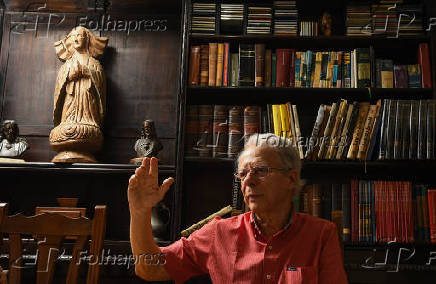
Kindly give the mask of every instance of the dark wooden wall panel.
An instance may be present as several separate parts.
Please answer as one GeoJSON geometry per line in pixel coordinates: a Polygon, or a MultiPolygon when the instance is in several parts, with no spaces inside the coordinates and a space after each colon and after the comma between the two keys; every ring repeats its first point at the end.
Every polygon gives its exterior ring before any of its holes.
{"type": "MultiPolygon", "coordinates": [[[[155,121],[158,136],[162,138],[165,149],[159,156],[165,164],[174,165],[176,160],[177,114],[179,83],[181,39],[180,34],[180,8],[177,13],[173,8],[174,13],[147,14],[135,15],[118,10],[111,15],[111,20],[126,21],[158,20],[163,22],[164,31],[145,31],[144,27],[140,30],[132,31],[128,34],[124,30],[109,31],[99,28],[95,33],[109,38],[108,48],[101,60],[107,79],[107,110],[104,128],[105,144],[102,152],[96,155],[102,163],[125,163],[134,155],[133,146],[139,134],[138,130],[144,119],[151,119],[155,121]]],[[[31,148],[25,156],[26,161],[50,161],[55,154],[49,147],[48,136],[52,128],[53,96],[57,73],[62,63],[55,54],[53,43],[65,37],[78,22],[85,22],[89,25],[91,20],[102,20],[101,15],[93,14],[56,13],[47,32],[49,13],[19,13],[7,11],[5,15],[5,26],[3,36],[1,76],[2,108],[2,119],[14,119],[19,123],[21,135],[28,138],[31,143],[31,148]],[[34,23],[38,19],[37,31],[30,30],[32,24],[22,25],[16,23],[24,21],[34,23]]],[[[173,6],[181,7],[179,3],[173,6]]]]}

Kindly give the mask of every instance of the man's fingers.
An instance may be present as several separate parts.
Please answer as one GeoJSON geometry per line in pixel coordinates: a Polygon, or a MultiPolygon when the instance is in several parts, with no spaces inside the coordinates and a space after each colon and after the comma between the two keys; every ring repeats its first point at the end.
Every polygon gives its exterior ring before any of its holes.
{"type": "Polygon", "coordinates": [[[149,174],[150,160],[149,158],[144,158],[140,167],[138,167],[135,171],[135,175],[136,175],[141,178],[143,178],[149,174]]]}
{"type": "Polygon", "coordinates": [[[170,177],[170,178],[165,179],[162,184],[160,188],[160,191],[162,195],[163,197],[169,189],[173,183],[174,182],[174,178],[170,177]]]}
{"type": "Polygon", "coordinates": [[[157,177],[158,175],[158,159],[154,157],[153,156],[150,160],[150,167],[149,174],[153,177],[157,177]]]}

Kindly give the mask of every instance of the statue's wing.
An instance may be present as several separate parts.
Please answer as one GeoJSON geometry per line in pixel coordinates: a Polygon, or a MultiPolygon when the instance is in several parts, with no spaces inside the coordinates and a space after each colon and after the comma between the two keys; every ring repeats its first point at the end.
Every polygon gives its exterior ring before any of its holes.
{"type": "Polygon", "coordinates": [[[103,68],[99,62],[99,61],[91,57],[91,59],[89,62],[89,70],[92,83],[92,86],[95,90],[96,94],[98,94],[99,112],[102,123],[105,115],[106,109],[106,82],[103,68]]]}
{"type": "Polygon", "coordinates": [[[61,122],[62,113],[63,105],[65,97],[65,88],[67,81],[69,69],[66,64],[67,63],[63,64],[59,70],[56,82],[54,96],[53,122],[55,127],[61,122]]]}

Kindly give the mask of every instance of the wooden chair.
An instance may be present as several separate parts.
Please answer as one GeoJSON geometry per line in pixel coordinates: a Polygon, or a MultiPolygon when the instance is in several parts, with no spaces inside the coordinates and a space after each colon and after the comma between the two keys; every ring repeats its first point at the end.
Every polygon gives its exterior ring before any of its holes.
{"type": "Polygon", "coordinates": [[[73,236],[77,238],[72,252],[72,257],[69,266],[66,279],[67,284],[77,284],[79,279],[78,275],[81,252],[85,251],[86,246],[90,237],[91,239],[89,254],[91,262],[98,263],[95,265],[89,265],[86,284],[97,284],[99,280],[99,276],[100,268],[98,264],[102,258],[102,249],[105,232],[106,218],[106,206],[96,206],[93,220],[83,217],[71,218],[62,214],[47,212],[28,217],[19,214],[12,216],[8,216],[8,205],[5,203],[0,203],[0,232],[8,234],[10,246],[8,284],[17,284],[21,283],[22,258],[22,243],[21,234],[32,235],[36,235],[38,240],[44,240],[38,242],[37,269],[36,284],[50,284],[53,278],[55,261],[61,248],[62,241],[67,236],[73,236]]]}

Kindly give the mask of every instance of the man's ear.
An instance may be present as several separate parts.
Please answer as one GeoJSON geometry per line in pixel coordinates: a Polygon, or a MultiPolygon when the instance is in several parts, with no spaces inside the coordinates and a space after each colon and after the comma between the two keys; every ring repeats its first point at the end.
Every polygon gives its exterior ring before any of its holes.
{"type": "Polygon", "coordinates": [[[293,183],[295,185],[297,181],[297,173],[296,169],[290,169],[289,171],[288,169],[287,175],[291,183],[293,183]]]}

